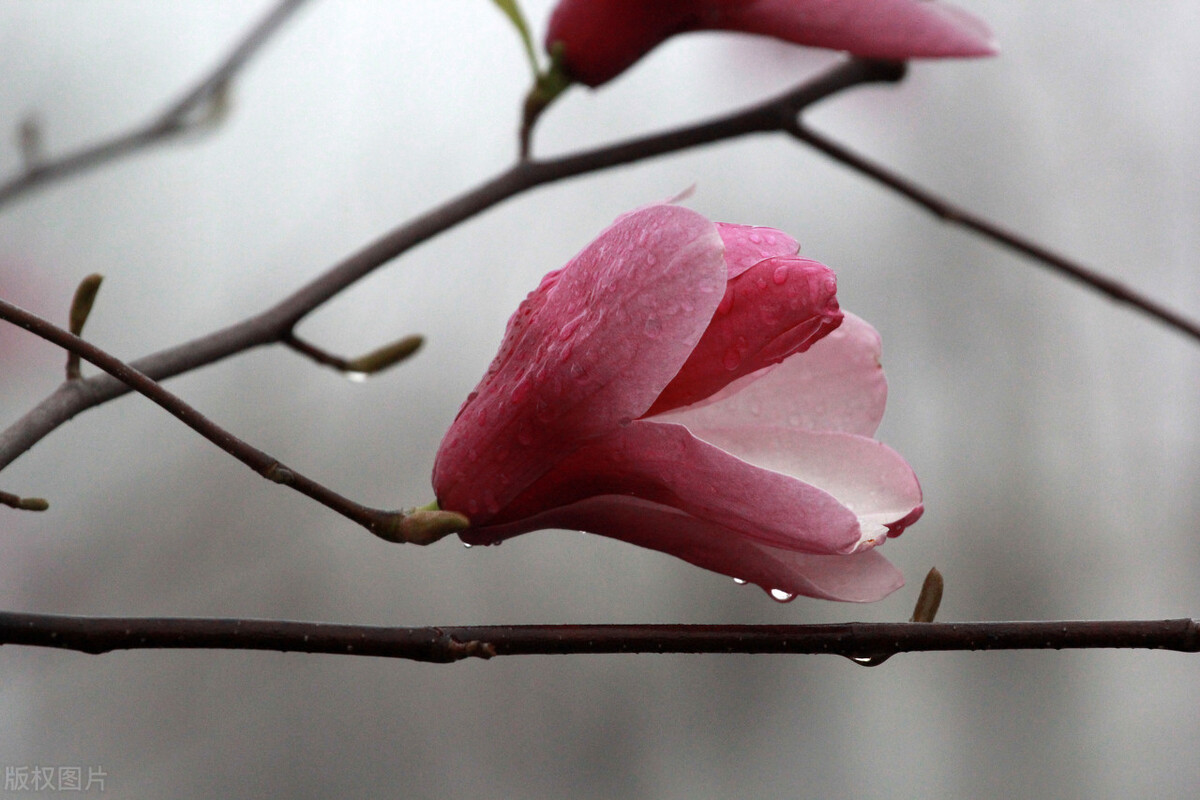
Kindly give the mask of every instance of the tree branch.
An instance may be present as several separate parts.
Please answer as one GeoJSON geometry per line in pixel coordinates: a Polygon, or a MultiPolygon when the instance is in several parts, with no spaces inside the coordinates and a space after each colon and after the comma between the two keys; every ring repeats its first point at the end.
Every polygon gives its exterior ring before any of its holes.
{"type": "Polygon", "coordinates": [[[1122,648],[1200,652],[1200,622],[1189,619],[1150,621],[1097,621],[848,623],[808,625],[568,625],[386,627],[270,620],[228,619],[96,617],[0,612],[0,643],[50,647],[95,654],[127,649],[213,649],[319,653],[397,658],[440,663],[497,656],[640,653],[836,654],[872,666],[899,652],[1122,648]]]}
{"type": "Polygon", "coordinates": [[[223,102],[223,95],[234,76],[306,0],[281,0],[239,41],[228,55],[194,86],[150,121],[137,128],[53,161],[28,164],[23,172],[0,185],[0,207],[34,189],[108,162],[207,123],[211,117],[188,119],[206,104],[223,102]]]}
{"type": "MultiPolygon", "coordinates": [[[[467,527],[466,517],[449,512],[427,512],[420,514],[375,509],[356,503],[292,469],[212,422],[193,407],[145,375],[97,347],[31,313],[0,299],[0,318],[13,323],[81,357],[154,402],[205,438],[268,480],[288,486],[363,526],[372,533],[388,541],[427,544],[467,527]]],[[[74,385],[79,379],[68,379],[68,384],[74,385]]]]}
{"type": "MultiPolygon", "coordinates": [[[[844,89],[871,82],[900,80],[904,71],[903,65],[851,59],[775,99],[711,121],[555,159],[522,161],[468,192],[391,231],[347,258],[268,310],[216,332],[132,362],[129,366],[158,382],[259,346],[283,341],[301,319],[346,288],[395,257],[471,217],[529,189],[583,174],[750,133],[780,130],[803,108],[844,89]]],[[[0,435],[0,470],[59,426],[79,413],[127,393],[126,384],[105,375],[63,385],[0,435]]]]}
{"type": "Polygon", "coordinates": [[[859,155],[833,140],[815,131],[797,119],[787,130],[793,137],[921,206],[945,222],[963,227],[1005,247],[1039,262],[1052,271],[1088,286],[1118,302],[1127,304],[1192,338],[1200,341],[1200,324],[1135,291],[1119,282],[1088,268],[1020,235],[960,207],[882,166],[859,155]]]}

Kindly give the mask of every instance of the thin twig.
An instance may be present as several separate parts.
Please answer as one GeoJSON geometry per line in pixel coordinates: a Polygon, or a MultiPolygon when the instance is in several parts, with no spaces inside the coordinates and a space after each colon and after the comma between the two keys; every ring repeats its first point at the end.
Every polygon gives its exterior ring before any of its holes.
{"type": "MultiPolygon", "coordinates": [[[[205,438],[268,480],[288,486],[361,525],[374,534],[389,541],[409,541],[425,545],[453,531],[453,526],[440,526],[441,535],[431,539],[430,526],[423,521],[414,531],[408,513],[370,508],[348,499],[280,462],[214,423],[189,404],[134,368],[66,330],[0,298],[0,317],[66,349],[98,367],[163,408],[205,438]]],[[[449,520],[449,512],[444,512],[440,519],[449,520]]],[[[464,517],[458,531],[467,526],[464,517]]],[[[67,381],[69,386],[78,383],[76,379],[67,381]]]]}
{"type": "Polygon", "coordinates": [[[1078,281],[1118,302],[1127,304],[1194,339],[1200,340],[1200,324],[1118,282],[999,225],[962,208],[886,168],[852,151],[798,121],[787,129],[793,137],[858,172],[895,191],[933,214],[945,222],[961,226],[1007,248],[1029,257],[1055,272],[1078,281]]]}
{"type": "MultiPolygon", "coordinates": [[[[554,159],[522,161],[470,191],[406,223],[339,262],[305,286],[262,313],[202,337],[131,362],[130,366],[158,382],[259,346],[280,342],[301,319],[349,286],[392,259],[469,218],[529,189],[588,173],[747,134],[781,130],[804,108],[845,89],[873,82],[900,80],[904,72],[903,65],[853,59],[846,61],[777,98],[710,121],[554,159]]],[[[125,384],[104,374],[62,386],[0,434],[0,471],[44,437],[77,414],[129,392],[125,384]]]]}
{"type": "Polygon", "coordinates": [[[95,654],[128,649],[213,649],[319,653],[397,658],[446,663],[473,657],[536,655],[660,653],[835,654],[864,665],[881,663],[886,657],[905,652],[1117,648],[1200,652],[1200,623],[1190,619],[1151,621],[1072,621],[917,623],[854,623],[803,625],[557,625],[386,627],[272,620],[230,619],[96,617],[0,612],[0,643],[50,647],[95,654]]]}
{"type": "Polygon", "coordinates": [[[352,358],[346,358],[329,352],[306,341],[291,331],[281,337],[281,343],[318,364],[330,367],[349,376],[363,376],[372,375],[387,369],[411,357],[422,345],[425,339],[418,335],[409,335],[380,347],[368,353],[352,358]]]}
{"type": "Polygon", "coordinates": [[[195,127],[205,121],[189,122],[188,117],[208,102],[218,102],[234,76],[306,0],[281,0],[249,31],[240,40],[226,57],[212,69],[193,87],[151,120],[141,126],[58,159],[28,163],[25,171],[0,185],[0,206],[36,188],[132,153],[195,127]]]}

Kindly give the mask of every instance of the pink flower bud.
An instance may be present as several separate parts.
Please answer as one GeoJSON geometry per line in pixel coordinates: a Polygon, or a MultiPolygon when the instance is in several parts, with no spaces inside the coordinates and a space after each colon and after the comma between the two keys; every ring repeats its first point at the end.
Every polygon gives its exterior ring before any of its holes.
{"type": "Polygon", "coordinates": [[[984,23],[967,13],[946,4],[924,0],[560,0],[551,17],[546,38],[548,52],[560,43],[565,70],[576,80],[594,87],[614,78],[663,41],[676,34],[701,30],[722,30],[764,35],[794,43],[846,51],[862,57],[895,60],[935,57],[969,57],[991,55],[996,52],[991,33],[984,23]]]}
{"type": "Polygon", "coordinates": [[[714,224],[697,213],[672,205],[656,205],[624,215],[562,269],[548,275],[511,318],[500,352],[461,409],[439,448],[432,480],[440,508],[464,513],[472,523],[460,538],[483,545],[542,528],[575,528],[652,548],[779,593],[858,601],[880,599],[903,584],[902,577],[873,548],[917,520],[922,510],[920,487],[902,457],[871,438],[882,416],[887,388],[879,363],[879,337],[868,324],[839,310],[834,274],[825,266],[797,256],[796,241],[773,229],[714,224]]]}

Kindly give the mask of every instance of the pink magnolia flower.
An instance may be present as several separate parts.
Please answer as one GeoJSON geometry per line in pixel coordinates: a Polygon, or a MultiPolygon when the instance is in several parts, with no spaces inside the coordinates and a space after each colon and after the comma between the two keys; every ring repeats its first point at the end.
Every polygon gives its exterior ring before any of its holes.
{"type": "Polygon", "coordinates": [[[835,276],[826,266],[797,256],[796,241],[774,229],[712,223],[696,212],[672,205],[655,205],[622,216],[562,269],[547,275],[511,318],[499,354],[460,410],[438,451],[432,481],[440,508],[467,514],[472,526],[459,535],[468,543],[493,543],[534,529],[575,528],[655,549],[781,594],[859,601],[878,600],[904,583],[898,571],[872,549],[919,518],[923,507],[917,479],[900,455],[871,438],[882,416],[887,387],[879,363],[879,337],[868,324],[838,309],[835,276]]]}
{"type": "Polygon", "coordinates": [[[964,11],[945,4],[926,0],[561,0],[551,16],[545,43],[548,51],[561,42],[563,63],[571,78],[593,87],[610,81],[663,41],[676,34],[701,30],[722,30],[764,35],[799,44],[847,51],[862,57],[896,60],[927,57],[969,57],[995,54],[991,33],[984,23],[964,11]]]}

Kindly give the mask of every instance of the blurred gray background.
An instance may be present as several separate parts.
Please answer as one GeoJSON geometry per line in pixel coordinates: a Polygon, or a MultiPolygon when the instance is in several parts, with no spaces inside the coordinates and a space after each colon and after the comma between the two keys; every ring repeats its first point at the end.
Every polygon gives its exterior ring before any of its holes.
{"type": "MultiPolygon", "coordinates": [[[[359,385],[279,348],[256,351],[170,382],[171,388],[251,442],[348,495],[381,507],[426,503],[437,441],[490,359],[516,303],[621,212],[697,185],[690,206],[716,219],[780,227],[839,272],[841,302],[881,330],[892,396],[880,436],[912,461],[926,491],[926,518],[884,550],[911,584],[880,604],[774,603],[763,593],[658,554],[590,536],[550,531],[467,552],[452,539],[425,549],[387,545],[308,500],[259,479],[147,401],[130,396],[77,418],[9,467],[0,488],[52,500],[41,516],[0,509],[0,608],[77,614],[235,616],[394,624],[646,622],[804,622],[907,619],[924,571],[936,564],[947,576],[942,620],[1200,617],[1200,347],[1165,328],[950,227],[783,137],[754,137],[566,182],[515,199],[407,254],[311,316],[300,332],[330,349],[355,354],[412,331],[429,337],[415,360],[359,385]]],[[[378,659],[241,652],[130,652],[99,656],[6,646],[0,652],[0,764],[104,766],[110,797],[1188,798],[1200,780],[1200,658],[1156,652],[959,653],[900,656],[869,672],[838,657],[682,656],[517,658],[434,666],[378,659]]],[[[61,321],[77,280],[95,270],[107,276],[86,333],[97,344],[130,359],[253,314],[388,229],[508,166],[528,68],[503,18],[486,1],[311,2],[244,72],[225,126],[39,191],[0,211],[0,294],[61,321]]],[[[813,125],[974,209],[1200,317],[1200,6],[1193,2],[962,2],[993,25],[1004,53],[992,61],[919,63],[900,87],[856,89],[812,111],[813,125]]],[[[4,2],[0,15],[0,174],[18,169],[17,123],[35,113],[52,156],[142,121],[216,61],[267,5],[235,2],[4,2]]],[[[826,65],[833,56],[737,35],[677,38],[602,91],[573,90],[542,122],[535,149],[547,155],[705,117],[772,95],[826,65]]],[[[8,425],[61,380],[61,353],[12,329],[0,331],[0,424],[8,425]]],[[[551,2],[524,2],[539,37],[551,2]]]]}

